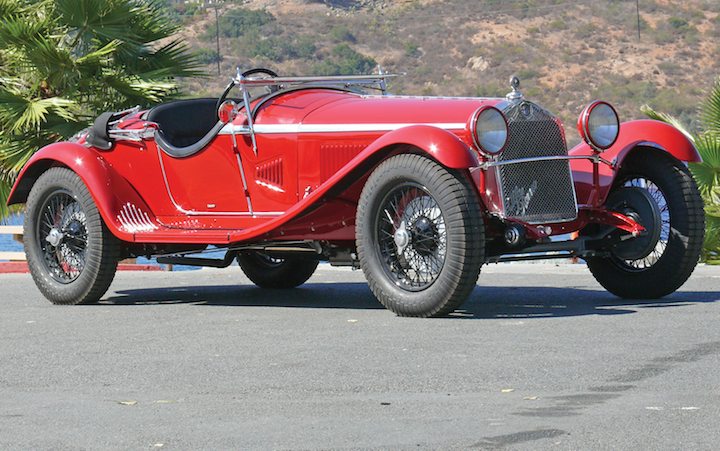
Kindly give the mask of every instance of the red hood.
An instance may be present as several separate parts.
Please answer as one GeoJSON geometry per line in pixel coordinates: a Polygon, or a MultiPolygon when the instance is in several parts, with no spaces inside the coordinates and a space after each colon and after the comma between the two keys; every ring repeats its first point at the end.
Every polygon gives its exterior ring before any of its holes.
{"type": "Polygon", "coordinates": [[[327,89],[314,89],[291,92],[280,96],[263,106],[255,120],[259,124],[371,124],[466,124],[473,112],[483,105],[496,105],[505,100],[500,98],[419,97],[401,96],[362,95],[327,89]]]}

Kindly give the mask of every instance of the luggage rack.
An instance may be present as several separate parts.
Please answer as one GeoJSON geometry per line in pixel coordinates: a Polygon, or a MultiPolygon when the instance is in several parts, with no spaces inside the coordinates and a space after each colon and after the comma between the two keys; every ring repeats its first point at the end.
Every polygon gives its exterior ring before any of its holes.
{"type": "Polygon", "coordinates": [[[377,74],[364,75],[330,76],[309,76],[287,77],[257,78],[250,76],[245,77],[238,66],[236,75],[233,79],[236,85],[240,85],[243,91],[250,87],[266,87],[277,86],[283,89],[304,85],[336,85],[345,87],[362,86],[380,90],[383,94],[387,93],[386,79],[397,77],[403,74],[385,74],[380,67],[377,74]]]}

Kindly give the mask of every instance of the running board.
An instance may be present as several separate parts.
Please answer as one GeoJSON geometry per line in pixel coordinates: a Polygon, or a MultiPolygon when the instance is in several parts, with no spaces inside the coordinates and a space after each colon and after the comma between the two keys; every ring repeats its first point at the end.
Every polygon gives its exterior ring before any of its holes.
{"type": "Polygon", "coordinates": [[[322,249],[318,242],[302,241],[304,242],[294,242],[266,243],[236,246],[228,249],[223,259],[214,259],[194,257],[188,257],[180,255],[157,256],[156,261],[161,264],[167,264],[206,267],[221,268],[226,268],[232,264],[238,252],[262,252],[274,257],[281,258],[300,256],[304,256],[317,259],[322,254],[322,249]]]}
{"type": "Polygon", "coordinates": [[[496,256],[487,258],[485,263],[499,263],[523,261],[528,261],[552,259],[568,259],[581,256],[573,252],[563,251],[556,252],[537,253],[525,254],[508,254],[500,256],[496,256]]]}
{"type": "Polygon", "coordinates": [[[165,256],[157,257],[156,262],[162,264],[182,265],[191,266],[209,267],[218,268],[225,268],[231,265],[235,258],[236,254],[237,253],[228,251],[223,259],[213,259],[192,257],[170,256],[165,256]]]}

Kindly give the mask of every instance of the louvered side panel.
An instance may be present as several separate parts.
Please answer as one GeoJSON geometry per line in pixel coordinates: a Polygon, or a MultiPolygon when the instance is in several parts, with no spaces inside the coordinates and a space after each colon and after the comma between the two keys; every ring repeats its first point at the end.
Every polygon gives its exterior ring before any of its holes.
{"type": "Polygon", "coordinates": [[[366,144],[323,144],[320,148],[320,172],[321,180],[325,181],[333,175],[366,147],[366,144]]]}

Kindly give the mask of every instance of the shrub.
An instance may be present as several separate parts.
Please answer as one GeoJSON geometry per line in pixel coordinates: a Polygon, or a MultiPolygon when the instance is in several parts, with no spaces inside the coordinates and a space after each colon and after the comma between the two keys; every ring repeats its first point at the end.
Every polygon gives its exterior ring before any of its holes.
{"type": "MultiPolygon", "coordinates": [[[[274,16],[270,13],[264,10],[252,10],[240,8],[238,9],[232,9],[223,14],[219,19],[218,23],[219,33],[222,37],[231,38],[236,38],[248,34],[259,34],[259,29],[275,20],[274,16]]],[[[217,27],[213,21],[206,26],[205,33],[200,37],[206,40],[214,39],[217,27]]]]}
{"type": "Polygon", "coordinates": [[[334,26],[330,31],[329,35],[332,40],[336,42],[345,42],[356,43],[356,38],[347,27],[343,25],[334,26]]]}
{"type": "Polygon", "coordinates": [[[417,44],[409,42],[407,42],[404,46],[404,52],[405,56],[412,58],[417,58],[421,56],[422,54],[417,44]]]}
{"type": "Polygon", "coordinates": [[[314,57],[316,48],[310,37],[305,36],[298,39],[294,45],[290,40],[281,36],[277,37],[273,36],[265,38],[248,37],[243,42],[245,51],[249,56],[265,58],[272,61],[277,62],[295,58],[301,58],[308,59],[314,57]]]}
{"type": "Polygon", "coordinates": [[[314,71],[319,75],[345,75],[366,74],[371,72],[377,65],[375,60],[356,51],[346,44],[339,44],[332,49],[330,58],[325,59],[314,66],[314,71]]]}
{"type": "Polygon", "coordinates": [[[216,50],[206,48],[202,48],[196,52],[196,60],[202,64],[209,64],[216,63],[222,60],[222,56],[218,54],[216,50]]]}

